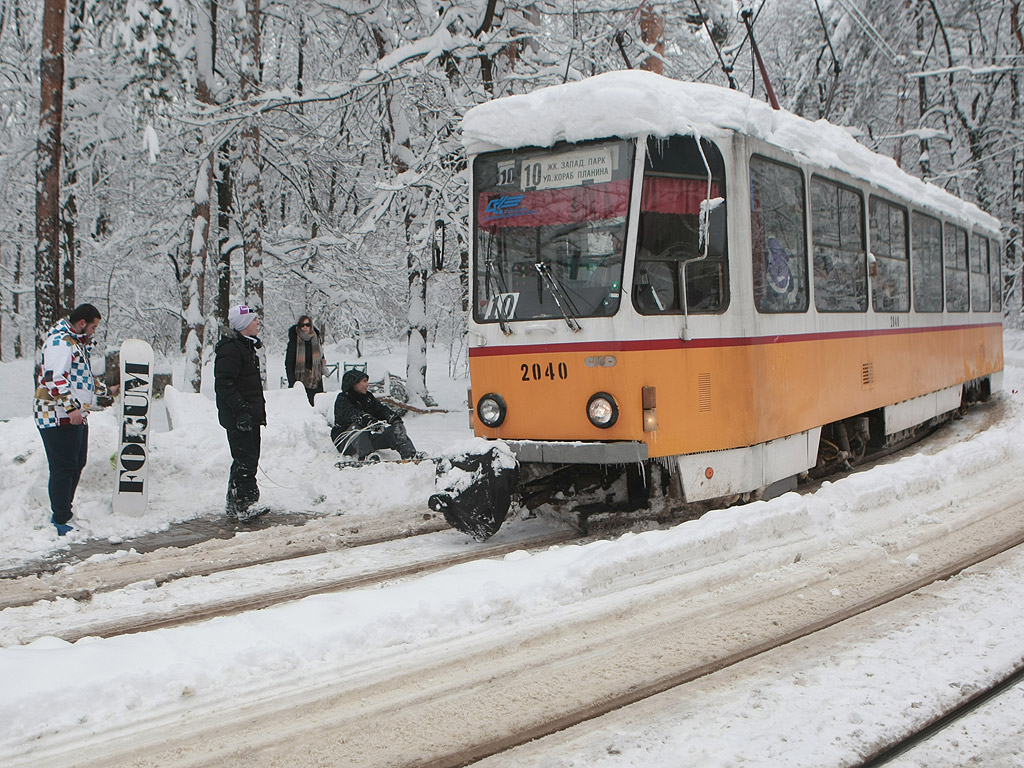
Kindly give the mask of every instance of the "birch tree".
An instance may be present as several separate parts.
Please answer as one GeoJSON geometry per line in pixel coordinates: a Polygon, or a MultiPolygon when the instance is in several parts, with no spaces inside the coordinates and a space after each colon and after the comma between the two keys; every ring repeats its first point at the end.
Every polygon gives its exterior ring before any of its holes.
{"type": "MultiPolygon", "coordinates": [[[[261,146],[258,114],[253,111],[242,117],[243,126],[239,134],[238,149],[238,163],[239,215],[245,271],[244,282],[245,303],[264,319],[263,245],[262,240],[264,215],[261,181],[261,146]]],[[[260,45],[260,27],[261,21],[260,0],[245,0],[245,14],[238,20],[240,29],[240,98],[244,109],[253,104],[260,94],[261,68],[260,45]]],[[[266,350],[260,349],[262,378],[266,381],[266,350]]]]}
{"type": "MultiPolygon", "coordinates": [[[[213,166],[216,158],[209,129],[199,130],[197,169],[192,198],[193,205],[191,234],[186,268],[181,276],[182,312],[184,337],[182,350],[185,355],[186,371],[192,391],[197,393],[201,391],[203,354],[206,326],[205,311],[206,277],[211,229],[211,193],[214,182],[213,166]]],[[[213,26],[215,20],[210,1],[204,0],[196,6],[194,39],[196,80],[195,97],[199,108],[213,106],[214,62],[215,56],[213,26]]]]}

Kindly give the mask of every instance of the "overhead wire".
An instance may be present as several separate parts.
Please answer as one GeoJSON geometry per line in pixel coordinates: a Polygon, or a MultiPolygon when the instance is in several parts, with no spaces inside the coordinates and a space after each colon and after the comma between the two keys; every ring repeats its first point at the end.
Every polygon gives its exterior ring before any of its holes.
{"type": "Polygon", "coordinates": [[[633,67],[625,48],[626,40],[630,39],[628,34],[625,30],[625,27],[632,24],[642,9],[646,4],[647,0],[641,0],[641,1],[628,20],[623,26],[616,30],[613,36],[613,41],[617,47],[626,65],[627,69],[632,69],[633,67]]]}
{"type": "Polygon", "coordinates": [[[864,14],[849,0],[836,0],[861,28],[867,36],[898,69],[904,67],[904,60],[890,46],[884,37],[864,14]]]}
{"type": "Polygon", "coordinates": [[[731,90],[739,90],[738,84],[735,79],[732,73],[732,66],[725,62],[721,49],[718,43],[715,39],[709,26],[707,17],[704,14],[698,0],[694,0],[694,5],[717,55],[722,69],[727,78],[731,90]]]}
{"type": "MultiPolygon", "coordinates": [[[[743,51],[749,37],[745,32],[743,38],[732,52],[732,61],[729,67],[730,72],[735,69],[735,65],[743,51]]],[[[758,10],[753,14],[752,23],[756,23],[761,13],[765,6],[766,0],[761,0],[758,10]]],[[[753,55],[752,56],[752,73],[755,66],[753,55]]],[[[752,81],[757,80],[753,76],[752,81]]]]}
{"type": "Polygon", "coordinates": [[[826,42],[832,58],[833,79],[829,89],[824,110],[822,117],[827,120],[830,113],[838,82],[842,69],[830,37],[825,19],[818,0],[814,0],[816,9],[821,23],[826,42]]]}

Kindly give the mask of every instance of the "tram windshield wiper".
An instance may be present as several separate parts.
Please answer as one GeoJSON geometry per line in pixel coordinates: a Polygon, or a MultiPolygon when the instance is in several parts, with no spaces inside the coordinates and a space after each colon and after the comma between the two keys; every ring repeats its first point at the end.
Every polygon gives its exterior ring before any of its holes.
{"type": "Polygon", "coordinates": [[[577,319],[577,313],[572,303],[561,284],[550,270],[548,262],[539,260],[534,266],[551,293],[558,308],[570,329],[575,332],[581,331],[581,327],[577,319]]]}
{"type": "Polygon", "coordinates": [[[496,273],[493,260],[489,253],[485,261],[485,280],[488,287],[493,289],[495,298],[494,302],[500,328],[505,335],[511,335],[512,331],[508,323],[508,317],[505,313],[505,307],[501,297],[505,292],[496,273]]]}

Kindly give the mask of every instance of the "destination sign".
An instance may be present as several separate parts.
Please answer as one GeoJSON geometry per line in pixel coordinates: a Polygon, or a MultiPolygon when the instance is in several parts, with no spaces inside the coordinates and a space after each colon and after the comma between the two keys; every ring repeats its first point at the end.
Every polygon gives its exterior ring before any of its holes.
{"type": "Polygon", "coordinates": [[[612,180],[612,153],[608,147],[581,150],[524,160],[521,174],[522,190],[540,190],[570,187],[591,183],[608,182],[612,180]]]}

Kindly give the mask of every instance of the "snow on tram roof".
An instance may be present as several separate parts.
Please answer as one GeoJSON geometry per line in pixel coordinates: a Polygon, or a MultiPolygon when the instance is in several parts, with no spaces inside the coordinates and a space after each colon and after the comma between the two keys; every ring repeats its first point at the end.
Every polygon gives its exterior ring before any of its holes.
{"type": "Polygon", "coordinates": [[[540,89],[528,94],[505,97],[476,106],[467,112],[462,122],[463,142],[470,155],[491,150],[532,146],[547,147],[561,140],[572,142],[615,136],[630,138],[650,134],[658,137],[688,132],[715,140],[734,132],[750,135],[786,150],[820,168],[841,170],[918,205],[925,205],[965,224],[973,220],[997,233],[1001,223],[972,204],[902,171],[891,158],[878,154],[857,142],[845,129],[823,120],[811,121],[788,112],[773,110],[768,104],[736,91],[713,85],[678,81],[645,71],[614,71],[579,81],[540,89]]]}

